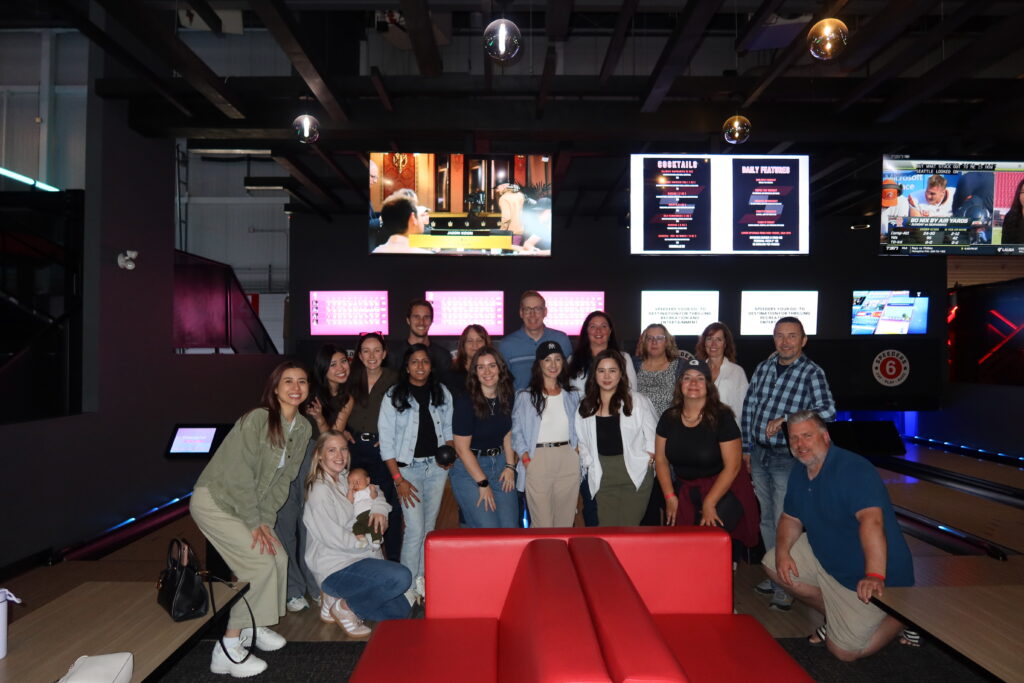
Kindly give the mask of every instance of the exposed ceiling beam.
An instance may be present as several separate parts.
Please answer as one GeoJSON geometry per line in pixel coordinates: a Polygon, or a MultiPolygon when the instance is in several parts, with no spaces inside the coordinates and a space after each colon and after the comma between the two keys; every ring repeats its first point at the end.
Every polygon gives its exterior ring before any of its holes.
{"type": "Polygon", "coordinates": [[[748,96],[741,107],[746,109],[756,102],[769,86],[787,70],[806,50],[806,32],[817,22],[824,18],[836,16],[848,2],[848,0],[832,0],[826,9],[813,17],[804,27],[784,50],[774,60],[768,72],[748,96]]]}
{"type": "Polygon", "coordinates": [[[898,75],[925,57],[930,50],[969,19],[991,5],[996,0],[974,0],[962,4],[954,14],[922,35],[905,40],[901,49],[888,62],[850,92],[836,108],[836,112],[842,112],[871,92],[884,82],[898,75]]]}
{"type": "Polygon", "coordinates": [[[545,55],[544,67],[541,79],[540,88],[536,100],[536,110],[535,114],[538,118],[542,116],[546,101],[550,93],[557,65],[557,52],[554,45],[549,44],[545,55]]]}
{"type": "Polygon", "coordinates": [[[188,4],[218,38],[224,38],[221,19],[220,18],[210,4],[205,0],[187,0],[188,4]]]}
{"type": "Polygon", "coordinates": [[[312,193],[338,209],[344,209],[343,205],[333,194],[328,187],[324,185],[303,165],[292,157],[280,154],[276,154],[271,158],[285,169],[288,173],[312,193]]]}
{"type": "Polygon", "coordinates": [[[236,120],[245,118],[241,101],[226,86],[221,78],[201,60],[198,56],[167,27],[158,25],[141,3],[130,0],[96,0],[112,17],[159,57],[170,65],[194,88],[227,117],[236,120]]]}
{"type": "Polygon", "coordinates": [[[393,112],[394,108],[386,88],[382,79],[382,74],[377,66],[372,66],[370,72],[370,79],[384,108],[389,112],[393,112]]]}
{"type": "Polygon", "coordinates": [[[1002,18],[994,23],[973,41],[914,81],[914,87],[906,89],[886,102],[882,113],[876,120],[883,123],[891,122],[906,112],[956,81],[968,77],[994,62],[1022,52],[1022,45],[1019,38],[1024,31],[1024,8],[1011,16],[1002,18]]]}
{"type": "Polygon", "coordinates": [[[330,117],[340,123],[348,121],[347,113],[334,92],[302,43],[298,26],[291,12],[282,0],[250,0],[250,6],[273,36],[296,70],[330,117]]]}
{"type": "Polygon", "coordinates": [[[76,7],[65,0],[51,0],[50,5],[57,11],[81,33],[98,47],[126,67],[134,72],[172,105],[186,116],[192,117],[193,113],[176,95],[172,93],[166,80],[154,73],[125,48],[102,29],[90,21],[87,16],[76,7]]]}
{"type": "Polygon", "coordinates": [[[400,5],[402,14],[406,21],[406,27],[413,49],[421,75],[431,77],[441,75],[443,69],[440,51],[434,33],[434,28],[426,0],[401,0],[400,5]]]}
{"type": "Polygon", "coordinates": [[[860,27],[850,38],[850,44],[838,58],[839,66],[846,72],[857,70],[880,51],[898,41],[909,25],[915,21],[927,11],[935,6],[935,0],[889,0],[888,4],[879,12],[873,15],[866,24],[860,27]]]}
{"type": "Polygon", "coordinates": [[[722,0],[694,0],[688,2],[678,19],[675,27],[652,72],[646,94],[642,98],[641,112],[649,113],[657,111],[672,86],[675,79],[689,64],[692,57],[703,40],[705,31],[718,8],[722,4],[722,0]]]}
{"type": "Polygon", "coordinates": [[[340,166],[333,158],[329,151],[325,151],[319,144],[314,144],[310,147],[332,171],[353,191],[365,201],[369,201],[367,187],[358,185],[340,166]]]}
{"type": "Polygon", "coordinates": [[[745,55],[749,50],[750,46],[764,22],[771,16],[776,13],[783,0],[764,0],[754,13],[751,16],[736,41],[735,46],[736,52],[741,56],[745,55]]]}
{"type": "Polygon", "coordinates": [[[570,27],[570,20],[574,4],[573,0],[548,0],[547,2],[545,31],[548,41],[563,42],[567,39],[570,27]]]}
{"type": "Polygon", "coordinates": [[[637,8],[638,0],[623,0],[622,6],[618,15],[616,22],[602,66],[599,77],[601,84],[605,84],[614,72],[620,59],[633,17],[637,8]]]}

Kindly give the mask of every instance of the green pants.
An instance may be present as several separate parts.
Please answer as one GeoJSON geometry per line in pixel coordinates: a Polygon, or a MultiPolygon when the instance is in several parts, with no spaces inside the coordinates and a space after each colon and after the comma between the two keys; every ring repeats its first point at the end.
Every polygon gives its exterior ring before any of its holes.
{"type": "Polygon", "coordinates": [[[612,456],[599,455],[602,471],[600,487],[596,495],[597,509],[599,526],[638,526],[646,511],[650,498],[654,479],[652,471],[648,469],[638,490],[634,484],[626,468],[624,457],[620,455],[612,456]]]}
{"type": "Polygon", "coordinates": [[[356,522],[353,524],[352,531],[357,537],[365,536],[366,534],[370,535],[373,541],[379,543],[383,539],[382,535],[374,529],[370,523],[370,511],[366,511],[359,513],[356,517],[356,522]]]}

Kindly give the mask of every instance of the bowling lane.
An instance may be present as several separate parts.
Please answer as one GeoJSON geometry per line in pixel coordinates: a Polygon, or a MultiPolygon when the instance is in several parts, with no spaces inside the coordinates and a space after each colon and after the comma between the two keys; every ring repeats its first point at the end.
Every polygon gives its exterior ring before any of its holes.
{"type": "Polygon", "coordinates": [[[903,458],[909,462],[915,462],[983,480],[1024,490],[1024,469],[958,454],[938,450],[912,443],[906,443],[907,454],[903,458]]]}

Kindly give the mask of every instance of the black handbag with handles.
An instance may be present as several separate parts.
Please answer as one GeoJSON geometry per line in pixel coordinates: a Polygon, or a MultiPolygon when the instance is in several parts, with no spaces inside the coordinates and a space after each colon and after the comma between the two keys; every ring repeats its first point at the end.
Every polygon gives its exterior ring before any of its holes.
{"type": "Polygon", "coordinates": [[[167,558],[167,567],[161,572],[157,585],[158,592],[157,601],[170,615],[173,620],[177,622],[205,616],[209,608],[208,594],[203,582],[203,572],[189,543],[183,539],[174,538],[170,541],[167,558]]]}

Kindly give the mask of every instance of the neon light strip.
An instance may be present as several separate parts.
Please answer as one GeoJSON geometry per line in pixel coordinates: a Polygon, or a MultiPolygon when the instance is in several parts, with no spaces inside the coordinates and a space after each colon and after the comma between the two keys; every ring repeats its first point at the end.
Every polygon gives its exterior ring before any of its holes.
{"type": "Polygon", "coordinates": [[[6,168],[0,167],[0,175],[36,188],[42,190],[50,192],[60,192],[58,188],[52,186],[24,175],[19,174],[6,168]]]}
{"type": "Polygon", "coordinates": [[[1004,317],[994,310],[990,310],[989,312],[998,318],[1002,320],[1011,327],[1011,332],[1004,338],[976,363],[980,366],[997,351],[1021,331],[1024,327],[1024,325],[1016,326],[1011,323],[1004,317]]]}
{"type": "Polygon", "coordinates": [[[148,516],[160,510],[190,497],[193,494],[190,492],[180,497],[173,498],[165,503],[149,510],[137,517],[132,517],[122,522],[103,531],[102,534],[106,534],[128,525],[148,516]]]}

